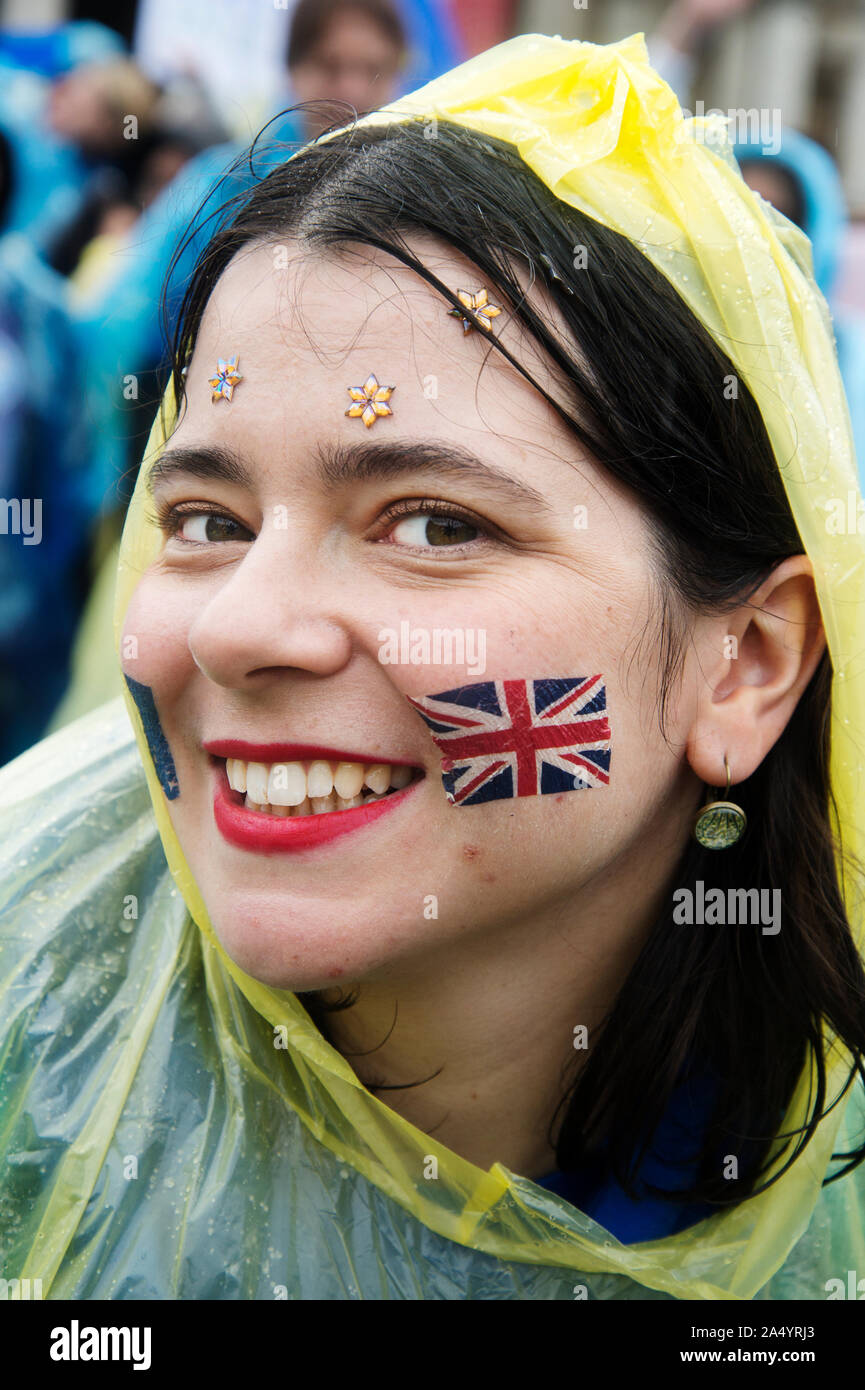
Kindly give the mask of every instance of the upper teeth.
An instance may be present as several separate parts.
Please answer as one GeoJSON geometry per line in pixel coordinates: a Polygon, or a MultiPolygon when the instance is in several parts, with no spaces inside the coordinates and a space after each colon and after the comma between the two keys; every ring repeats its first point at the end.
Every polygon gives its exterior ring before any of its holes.
{"type": "Polygon", "coordinates": [[[373,793],[383,794],[391,787],[399,789],[408,785],[412,778],[413,768],[404,765],[372,764],[321,761],[276,763],[269,765],[228,758],[226,764],[228,781],[233,790],[247,793],[248,800],[258,805],[299,806],[308,799],[328,798],[333,793],[342,800],[352,800],[359,796],[364,785],[373,793]]]}

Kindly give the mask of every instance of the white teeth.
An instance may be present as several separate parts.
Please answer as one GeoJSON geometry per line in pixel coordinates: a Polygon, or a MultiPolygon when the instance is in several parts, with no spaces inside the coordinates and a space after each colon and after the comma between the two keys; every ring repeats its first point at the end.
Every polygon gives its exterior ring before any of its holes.
{"type": "Polygon", "coordinates": [[[335,770],[333,780],[333,787],[338,796],[346,800],[354,798],[360,793],[364,780],[364,768],[362,764],[342,762],[338,764],[335,770]]]}
{"type": "Polygon", "coordinates": [[[390,784],[390,765],[382,764],[368,767],[365,772],[364,783],[371,791],[381,794],[387,791],[390,784]]]}
{"type": "Polygon", "coordinates": [[[246,792],[246,763],[241,760],[227,759],[226,767],[229,784],[233,790],[240,792],[246,792]]]}
{"type": "Polygon", "coordinates": [[[352,798],[341,798],[332,793],[326,797],[305,799],[301,804],[292,807],[256,802],[247,794],[244,801],[245,807],[250,810],[283,818],[325,814],[337,810],[346,810],[385,799],[385,795],[368,791],[363,795],[358,795],[352,798]]]}
{"type": "Polygon", "coordinates": [[[293,762],[282,764],[275,764],[270,770],[268,781],[268,796],[271,803],[292,807],[300,805],[307,798],[307,777],[302,764],[293,762]]]}
{"type": "Polygon", "coordinates": [[[247,767],[246,780],[246,791],[249,798],[254,802],[261,804],[267,804],[269,800],[268,795],[268,780],[269,770],[267,766],[260,763],[250,762],[247,767]]]}
{"type": "Polygon", "coordinates": [[[251,809],[284,817],[323,814],[336,810],[347,810],[383,797],[391,788],[398,790],[408,786],[415,774],[411,766],[386,764],[334,763],[318,759],[308,763],[292,762],[269,765],[228,758],[226,762],[226,773],[229,785],[234,791],[245,795],[245,805],[251,809]]]}
{"type": "Polygon", "coordinates": [[[329,797],[334,789],[334,780],[331,765],[324,761],[313,761],[310,766],[307,775],[307,794],[310,799],[329,797]]]}

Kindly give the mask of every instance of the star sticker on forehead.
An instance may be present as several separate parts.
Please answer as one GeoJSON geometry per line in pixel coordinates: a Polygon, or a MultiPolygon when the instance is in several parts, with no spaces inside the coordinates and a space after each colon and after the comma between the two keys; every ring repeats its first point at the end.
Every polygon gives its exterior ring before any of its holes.
{"type": "MultiPolygon", "coordinates": [[[[489,302],[487,288],[482,288],[476,293],[458,289],[457,295],[464,307],[472,312],[482,323],[487,330],[491,329],[490,320],[502,312],[501,308],[489,302]]],[[[461,321],[464,335],[477,326],[457,309],[454,308],[448,311],[451,316],[457,317],[461,321]]]]}
{"type": "Polygon", "coordinates": [[[234,389],[243,378],[237,370],[238,360],[238,354],[226,360],[218,359],[217,373],[214,377],[209,379],[208,383],[212,389],[212,402],[216,402],[221,399],[231,402],[234,389]]]}
{"type": "Polygon", "coordinates": [[[379,417],[393,415],[393,410],[386,404],[396,386],[381,386],[372,372],[361,387],[348,387],[353,403],[345,412],[346,417],[360,417],[367,428],[371,427],[379,417]]]}

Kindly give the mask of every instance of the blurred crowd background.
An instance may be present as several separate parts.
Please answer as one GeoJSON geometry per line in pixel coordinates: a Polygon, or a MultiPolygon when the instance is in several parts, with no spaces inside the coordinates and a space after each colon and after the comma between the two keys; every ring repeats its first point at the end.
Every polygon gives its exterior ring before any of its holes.
{"type": "Polygon", "coordinates": [[[0,764],[120,690],[111,626],[117,543],[143,448],[165,380],[166,338],[189,272],[230,198],[242,197],[252,180],[337,118],[378,106],[512,35],[534,31],[604,44],[643,31],[654,63],[688,111],[739,111],[737,156],[747,181],[809,233],[816,275],[831,307],[860,463],[865,446],[865,0],[442,0],[4,0],[0,2],[0,764]],[[265,125],[252,167],[239,156],[265,125]]]}

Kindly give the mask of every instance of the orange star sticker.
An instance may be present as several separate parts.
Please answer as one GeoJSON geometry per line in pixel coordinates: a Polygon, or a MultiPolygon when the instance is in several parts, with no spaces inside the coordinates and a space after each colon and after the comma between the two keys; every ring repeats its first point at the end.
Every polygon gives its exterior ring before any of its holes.
{"type": "Polygon", "coordinates": [[[367,428],[371,427],[378,417],[394,414],[392,409],[386,404],[396,386],[381,386],[374,374],[370,374],[362,387],[347,387],[354,403],[344,412],[347,417],[360,417],[367,428]]]}
{"type": "Polygon", "coordinates": [[[238,354],[227,360],[218,359],[217,374],[207,382],[212,389],[212,403],[222,398],[231,403],[234,388],[243,378],[237,370],[238,360],[238,354]]]}
{"type": "MultiPolygon", "coordinates": [[[[457,296],[465,307],[474,313],[486,329],[491,329],[490,320],[502,312],[500,307],[488,302],[488,292],[484,287],[475,294],[462,290],[457,290],[457,296]]],[[[460,319],[462,323],[464,335],[470,331],[475,324],[457,309],[450,309],[449,314],[460,319]]]]}

